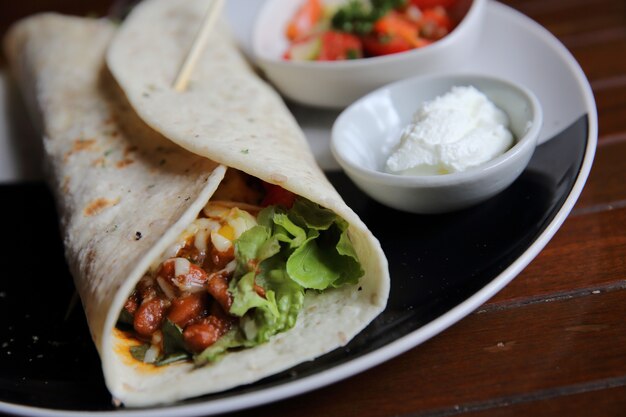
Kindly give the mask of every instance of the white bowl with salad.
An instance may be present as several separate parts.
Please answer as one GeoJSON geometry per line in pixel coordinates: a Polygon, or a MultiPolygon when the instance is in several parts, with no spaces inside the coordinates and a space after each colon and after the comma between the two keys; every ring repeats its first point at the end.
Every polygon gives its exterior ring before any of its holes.
{"type": "Polygon", "coordinates": [[[285,98],[302,104],[327,108],[343,108],[365,94],[387,83],[418,75],[448,71],[470,58],[479,41],[486,0],[266,0],[256,20],[252,38],[252,51],[257,64],[285,98]]]}

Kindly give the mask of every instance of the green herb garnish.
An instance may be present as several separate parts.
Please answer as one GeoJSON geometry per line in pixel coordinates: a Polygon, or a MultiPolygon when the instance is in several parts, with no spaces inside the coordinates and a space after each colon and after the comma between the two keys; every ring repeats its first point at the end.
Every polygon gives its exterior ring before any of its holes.
{"type": "Polygon", "coordinates": [[[407,0],[371,0],[370,5],[358,0],[350,0],[347,4],[338,9],[331,19],[331,26],[335,29],[343,32],[352,33],[359,35],[365,35],[372,32],[375,22],[389,12],[390,10],[402,8],[407,4],[407,0]]]}

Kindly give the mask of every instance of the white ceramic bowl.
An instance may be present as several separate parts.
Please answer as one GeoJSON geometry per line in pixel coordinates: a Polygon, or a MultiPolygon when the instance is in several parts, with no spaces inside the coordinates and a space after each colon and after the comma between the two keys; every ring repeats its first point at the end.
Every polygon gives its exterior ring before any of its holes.
{"type": "Polygon", "coordinates": [[[455,15],[462,19],[455,29],[445,37],[425,47],[402,53],[371,58],[330,62],[288,61],[281,58],[288,46],[288,42],[284,34],[287,23],[302,2],[295,0],[266,0],[257,18],[252,34],[252,53],[257,64],[264,72],[267,77],[284,96],[296,102],[319,107],[342,108],[374,89],[394,81],[422,74],[436,73],[452,69],[471,57],[480,37],[484,13],[487,0],[459,0],[455,10],[455,15]]]}
{"type": "Polygon", "coordinates": [[[535,149],[543,118],[540,104],[534,94],[525,88],[505,80],[485,76],[461,75],[423,76],[400,81],[381,88],[358,100],[342,112],[333,125],[331,141],[331,150],[337,161],[347,174],[362,191],[383,204],[400,210],[418,213],[438,213],[451,211],[474,205],[491,197],[508,187],[525,169],[535,149]],[[487,163],[459,172],[441,175],[403,176],[383,172],[384,165],[403,128],[410,123],[413,114],[424,101],[429,101],[447,92],[454,86],[464,86],[471,85],[481,91],[510,117],[510,127],[516,141],[511,149],[487,163]]]}

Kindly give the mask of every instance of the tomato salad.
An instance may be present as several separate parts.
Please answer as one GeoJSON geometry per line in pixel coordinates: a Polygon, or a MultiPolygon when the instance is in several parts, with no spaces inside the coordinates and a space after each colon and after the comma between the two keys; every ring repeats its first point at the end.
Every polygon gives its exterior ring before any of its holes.
{"type": "Polygon", "coordinates": [[[331,61],[380,56],[407,51],[425,46],[446,36],[458,23],[453,20],[451,11],[457,0],[351,0],[339,7],[326,7],[322,0],[305,0],[288,23],[285,34],[290,44],[283,57],[287,60],[331,61]]]}
{"type": "Polygon", "coordinates": [[[263,182],[238,171],[229,170],[227,176],[214,195],[195,220],[141,279],[127,300],[118,320],[118,329],[139,343],[130,347],[130,354],[137,360],[159,366],[191,358],[199,365],[215,361],[228,350],[247,348],[265,342],[273,335],[293,327],[304,302],[304,295],[307,290],[321,291],[346,284],[355,284],[363,273],[347,233],[347,223],[332,212],[277,186],[263,182]]]}

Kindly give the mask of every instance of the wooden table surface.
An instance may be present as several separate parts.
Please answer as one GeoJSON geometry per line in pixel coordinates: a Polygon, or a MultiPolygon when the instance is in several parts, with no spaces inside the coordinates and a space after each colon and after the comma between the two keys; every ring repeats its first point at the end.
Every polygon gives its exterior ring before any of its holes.
{"type": "MultiPolygon", "coordinates": [[[[537,21],[558,37],[580,63],[589,80],[596,98],[599,116],[599,142],[593,169],[578,203],[554,238],[530,265],[510,284],[478,310],[436,337],[396,358],[356,376],[308,394],[243,412],[239,415],[280,416],[457,416],[551,416],[555,415],[626,416],[626,0],[507,0],[503,2],[537,21]]],[[[35,2],[4,3],[0,15],[0,34],[16,18],[41,10],[53,10],[83,14],[89,12],[102,13],[108,9],[107,1],[85,2],[78,0],[42,0],[35,2]]]]}

